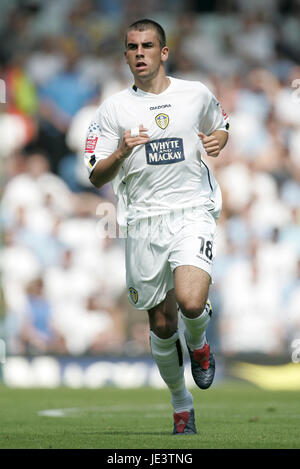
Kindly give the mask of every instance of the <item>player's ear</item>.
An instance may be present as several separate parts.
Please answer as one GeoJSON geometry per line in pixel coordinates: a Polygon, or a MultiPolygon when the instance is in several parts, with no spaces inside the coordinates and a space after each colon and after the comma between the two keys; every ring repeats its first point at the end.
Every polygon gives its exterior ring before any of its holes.
{"type": "Polygon", "coordinates": [[[167,46],[166,46],[162,48],[161,51],[161,60],[164,62],[166,62],[168,58],[169,50],[167,46]]]}
{"type": "Polygon", "coordinates": [[[127,65],[128,63],[127,52],[125,49],[124,54],[124,55],[127,65]]]}

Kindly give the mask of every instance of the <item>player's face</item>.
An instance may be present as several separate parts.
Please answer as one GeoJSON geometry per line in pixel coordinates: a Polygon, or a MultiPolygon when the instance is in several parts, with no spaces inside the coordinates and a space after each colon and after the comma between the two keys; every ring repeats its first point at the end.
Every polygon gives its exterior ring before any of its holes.
{"type": "Polygon", "coordinates": [[[161,48],[157,34],[154,29],[149,29],[144,31],[136,31],[132,30],[128,32],[127,39],[127,49],[125,53],[126,60],[135,79],[142,81],[150,80],[156,77],[159,72],[162,63],[166,61],[168,57],[168,48],[166,47],[161,48]]]}

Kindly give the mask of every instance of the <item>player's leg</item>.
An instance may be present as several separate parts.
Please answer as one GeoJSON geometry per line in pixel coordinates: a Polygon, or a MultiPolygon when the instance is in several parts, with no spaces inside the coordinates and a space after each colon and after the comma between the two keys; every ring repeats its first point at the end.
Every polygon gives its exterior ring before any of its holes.
{"type": "Polygon", "coordinates": [[[165,300],[158,305],[148,311],[150,327],[150,342],[152,355],[158,367],[161,377],[167,385],[171,393],[171,398],[174,411],[174,434],[192,434],[196,433],[194,418],[193,403],[193,398],[190,392],[186,389],[184,374],[184,361],[182,348],[177,327],[178,319],[177,307],[174,290],[170,290],[167,294],[165,300]]]}
{"type": "Polygon", "coordinates": [[[181,315],[182,320],[185,326],[184,333],[191,360],[192,372],[196,384],[202,389],[206,389],[211,385],[214,378],[215,370],[215,359],[210,351],[210,347],[206,340],[206,336],[205,332],[208,326],[212,313],[210,304],[208,300],[208,295],[211,279],[209,274],[205,271],[197,267],[189,265],[183,265],[176,268],[174,272],[174,280],[175,292],[181,315]]]}
{"type": "Polygon", "coordinates": [[[174,409],[174,419],[177,424],[174,433],[195,433],[193,411],[192,413],[193,400],[185,385],[183,357],[178,331],[178,317],[177,306],[174,294],[174,277],[168,261],[169,253],[169,247],[173,238],[173,233],[170,233],[163,217],[151,217],[149,233],[149,220],[141,220],[134,231],[132,226],[128,228],[128,236],[126,240],[126,279],[128,291],[128,299],[138,309],[148,311],[150,327],[150,340],[152,355],[158,367],[160,374],[171,392],[172,402],[174,409]]]}
{"type": "Polygon", "coordinates": [[[215,371],[215,362],[209,346],[206,342],[205,333],[211,314],[211,309],[207,301],[212,272],[212,267],[215,251],[216,222],[211,213],[203,208],[195,208],[185,212],[179,223],[175,216],[173,221],[174,239],[170,250],[169,261],[174,277],[174,283],[175,293],[180,309],[182,320],[185,326],[185,337],[191,360],[192,372],[195,382],[200,388],[205,389],[210,386],[213,380],[215,371]]]}

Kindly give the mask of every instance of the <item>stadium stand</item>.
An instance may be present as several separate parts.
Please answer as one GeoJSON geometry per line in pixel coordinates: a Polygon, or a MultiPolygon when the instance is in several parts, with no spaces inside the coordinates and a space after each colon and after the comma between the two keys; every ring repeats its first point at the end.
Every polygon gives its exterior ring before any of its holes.
{"type": "Polygon", "coordinates": [[[116,204],[109,185],[97,192],[89,182],[82,160],[82,147],[90,116],[106,96],[130,84],[130,77],[123,59],[123,33],[125,25],[141,16],[149,16],[164,24],[172,52],[168,66],[169,75],[202,81],[211,88],[230,117],[230,139],[220,158],[207,160],[223,190],[223,211],[219,222],[218,249],[214,268],[215,282],[210,293],[215,317],[209,333],[215,344],[214,350],[228,357],[244,353],[256,353],[278,356],[289,353],[292,341],[300,337],[300,92],[300,7],[297,1],[242,2],[237,0],[210,3],[214,8],[204,8],[210,2],[90,0],[1,1],[0,40],[0,77],[6,86],[6,102],[0,104],[1,222],[2,241],[0,270],[3,298],[0,317],[2,334],[6,341],[8,354],[99,354],[131,356],[149,355],[146,317],[133,310],[126,298],[123,239],[100,237],[99,230],[101,204],[116,204]]]}

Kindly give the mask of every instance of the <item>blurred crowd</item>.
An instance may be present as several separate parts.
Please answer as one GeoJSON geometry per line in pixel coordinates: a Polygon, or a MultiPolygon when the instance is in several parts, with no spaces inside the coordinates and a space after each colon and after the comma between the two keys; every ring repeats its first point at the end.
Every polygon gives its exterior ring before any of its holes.
{"type": "Polygon", "coordinates": [[[167,73],[178,78],[202,81],[213,91],[230,117],[230,140],[218,159],[203,157],[215,174],[223,192],[223,210],[218,225],[218,241],[211,297],[214,313],[209,332],[215,350],[229,356],[242,353],[287,354],[294,339],[300,337],[300,8],[298,0],[277,0],[245,2],[241,0],[214,1],[152,0],[98,0],[2,1],[0,24],[0,102],[1,230],[2,246],[0,256],[1,293],[0,298],[0,336],[5,337],[8,353],[108,354],[136,356],[150,353],[146,315],[131,308],[126,295],[123,239],[99,236],[99,214],[104,203],[116,204],[109,184],[97,191],[90,183],[83,162],[83,148],[87,128],[96,108],[107,96],[130,85],[132,79],[123,57],[124,33],[127,25],[139,18],[150,17],[165,26],[170,52],[167,73]]]}

